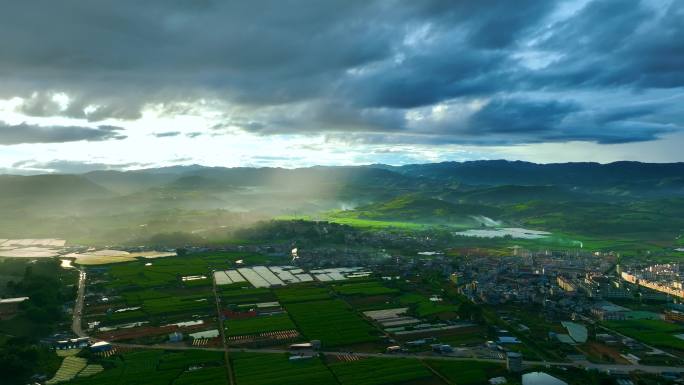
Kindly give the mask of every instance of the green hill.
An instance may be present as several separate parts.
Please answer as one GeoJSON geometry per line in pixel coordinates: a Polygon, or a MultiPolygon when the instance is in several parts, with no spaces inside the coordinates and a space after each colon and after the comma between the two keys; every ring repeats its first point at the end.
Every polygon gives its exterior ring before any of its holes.
{"type": "Polygon", "coordinates": [[[359,207],[356,211],[358,218],[371,219],[392,220],[413,221],[426,223],[445,222],[450,221],[479,223],[473,217],[485,216],[486,217],[496,217],[501,214],[501,210],[496,207],[478,204],[466,203],[452,203],[444,200],[422,197],[414,194],[410,194],[397,197],[388,201],[359,207]]]}

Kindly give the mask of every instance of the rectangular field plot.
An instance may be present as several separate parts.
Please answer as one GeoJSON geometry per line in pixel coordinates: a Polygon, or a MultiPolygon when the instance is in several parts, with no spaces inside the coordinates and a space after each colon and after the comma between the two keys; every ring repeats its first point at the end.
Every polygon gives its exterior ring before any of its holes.
{"type": "Polygon", "coordinates": [[[309,339],[316,339],[321,340],[324,347],[340,346],[373,341],[377,340],[376,330],[355,313],[341,300],[323,300],[316,301],[293,303],[286,304],[286,309],[302,333],[309,339]]]}
{"type": "Polygon", "coordinates": [[[208,367],[182,373],[181,375],[172,382],[172,385],[199,385],[203,384],[210,385],[226,385],[228,384],[226,368],[222,367],[208,367]]]}
{"type": "MultiPolygon", "coordinates": [[[[236,260],[245,259],[261,260],[262,256],[226,252],[208,255],[200,254],[152,259],[126,263],[111,266],[109,280],[109,286],[113,288],[139,287],[144,288],[150,288],[164,286],[179,286],[184,283],[188,286],[197,283],[194,281],[181,282],[183,276],[208,275],[212,270],[225,271],[232,282],[243,282],[244,278],[234,270],[229,270],[234,264],[236,260]]],[[[211,285],[211,280],[207,279],[202,282],[211,285]]]]}
{"type": "Polygon", "coordinates": [[[623,321],[612,321],[606,322],[606,326],[628,336],[644,343],[666,348],[672,348],[680,350],[684,350],[684,340],[676,336],[684,332],[684,326],[675,324],[671,324],[660,320],[625,320],[623,321]]]}
{"type": "Polygon", "coordinates": [[[434,360],[425,362],[454,384],[463,385],[474,385],[485,384],[489,378],[500,376],[504,376],[508,373],[503,365],[494,363],[478,362],[441,361],[434,360]]]}
{"type": "Polygon", "coordinates": [[[227,384],[227,377],[224,362],[223,354],[219,352],[195,351],[173,352],[160,351],[137,351],[114,356],[104,359],[103,366],[107,369],[88,377],[79,377],[63,384],[84,385],[148,385],[227,384]]]}
{"type": "Polygon", "coordinates": [[[268,288],[234,288],[231,284],[231,288],[226,290],[221,289],[220,294],[223,305],[240,304],[254,304],[256,303],[273,301],[277,298],[275,296],[268,288]]]}
{"type": "Polygon", "coordinates": [[[439,380],[433,375],[431,371],[418,360],[397,358],[393,359],[383,358],[369,358],[356,361],[342,362],[331,364],[330,368],[342,385],[385,385],[409,382],[413,383],[440,384],[439,380]]]}
{"type": "Polygon", "coordinates": [[[248,280],[250,284],[251,284],[256,288],[266,288],[271,286],[271,284],[259,274],[251,268],[241,268],[237,271],[248,280]]]}
{"type": "Polygon", "coordinates": [[[233,282],[230,278],[226,273],[225,271],[217,271],[213,273],[215,282],[216,282],[216,285],[225,285],[233,283],[233,282]]]}
{"type": "Polygon", "coordinates": [[[286,354],[233,353],[231,356],[236,378],[238,385],[332,385],[337,384],[332,374],[319,358],[315,357],[307,360],[289,361],[286,354]]]}
{"type": "Polygon", "coordinates": [[[344,295],[363,295],[368,296],[379,295],[394,294],[399,292],[399,290],[387,287],[378,282],[372,281],[374,282],[364,282],[343,284],[334,286],[334,290],[338,293],[344,295]]]}
{"type": "Polygon", "coordinates": [[[236,270],[228,270],[224,271],[218,271],[214,272],[214,277],[216,284],[220,286],[223,285],[228,285],[238,283],[246,282],[245,278],[236,270]]]}
{"type": "Polygon", "coordinates": [[[328,287],[319,288],[321,287],[298,286],[293,287],[279,288],[275,290],[276,295],[281,302],[283,303],[302,302],[307,301],[329,299],[330,297],[330,291],[328,287]]]}
{"type": "Polygon", "coordinates": [[[411,306],[419,317],[424,317],[434,315],[440,313],[456,311],[459,307],[447,302],[437,302],[431,301],[428,297],[418,294],[411,293],[409,294],[405,294],[399,297],[399,302],[403,305],[407,305],[411,306]]]}
{"type": "Polygon", "coordinates": [[[254,317],[250,318],[231,320],[227,320],[225,323],[228,336],[233,336],[255,334],[265,332],[288,330],[297,329],[287,314],[283,313],[282,314],[268,315],[254,317]]]}

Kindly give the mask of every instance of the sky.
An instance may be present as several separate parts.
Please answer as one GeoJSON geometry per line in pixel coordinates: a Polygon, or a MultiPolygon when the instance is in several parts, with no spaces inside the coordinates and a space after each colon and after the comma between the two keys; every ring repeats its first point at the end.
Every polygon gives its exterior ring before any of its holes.
{"type": "Polygon", "coordinates": [[[608,162],[622,160],[666,163],[684,160],[684,0],[527,0],[505,1],[283,0],[267,1],[171,0],[127,1],[36,0],[3,3],[0,24],[0,173],[85,172],[96,169],[132,169],[176,165],[305,167],[313,165],[398,164],[489,159],[513,159],[543,163],[577,161],[608,162]]]}

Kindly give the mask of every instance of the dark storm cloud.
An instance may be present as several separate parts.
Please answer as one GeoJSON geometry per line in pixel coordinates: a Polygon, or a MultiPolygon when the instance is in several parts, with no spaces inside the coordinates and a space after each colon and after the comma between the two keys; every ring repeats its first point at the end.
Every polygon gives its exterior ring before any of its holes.
{"type": "Polygon", "coordinates": [[[607,143],[649,140],[684,125],[681,114],[670,113],[672,106],[631,110],[597,106],[581,99],[580,92],[617,93],[629,105],[654,88],[680,92],[684,84],[684,2],[661,0],[593,0],[570,16],[557,10],[575,0],[463,1],[321,1],[317,0],[228,2],[209,0],[110,1],[100,2],[42,0],[5,3],[0,18],[0,97],[26,97],[18,112],[38,117],[63,116],[97,122],[108,118],[137,119],[146,105],[162,104],[166,115],[188,112],[196,100],[214,100],[230,108],[239,106],[239,113],[229,113],[210,135],[228,134],[235,127],[263,135],[288,133],[349,135],[350,140],[385,140],[391,142],[469,143],[484,144],[579,140],[607,143]],[[484,107],[472,116],[455,115],[438,119],[410,120],[407,115],[444,104],[467,103],[482,100],[484,107]],[[61,91],[71,98],[66,107],[53,98],[61,91]],[[523,58],[537,54],[543,63],[533,66],[523,58]]]}
{"type": "Polygon", "coordinates": [[[108,126],[100,126],[95,128],[72,126],[43,126],[31,125],[24,123],[16,125],[9,125],[0,121],[0,145],[10,145],[26,143],[58,143],[80,141],[102,141],[112,139],[124,139],[126,136],[121,133],[120,127],[108,126]]]}
{"type": "Polygon", "coordinates": [[[541,84],[570,87],[587,86],[599,87],[630,86],[638,89],[649,88],[674,88],[684,86],[684,2],[674,0],[670,3],[659,1],[645,1],[604,0],[591,2],[573,17],[548,29],[549,37],[540,41],[537,48],[562,54],[563,58],[557,61],[540,73],[532,74],[533,79],[541,84]]]}
{"type": "Polygon", "coordinates": [[[577,103],[553,101],[537,101],[494,99],[470,118],[470,128],[478,133],[517,134],[533,134],[553,130],[571,113],[581,110],[577,103]]]}

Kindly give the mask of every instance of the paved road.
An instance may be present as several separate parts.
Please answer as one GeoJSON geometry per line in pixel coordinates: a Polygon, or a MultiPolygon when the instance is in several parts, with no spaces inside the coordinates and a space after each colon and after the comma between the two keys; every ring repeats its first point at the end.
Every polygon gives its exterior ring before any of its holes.
{"type": "Polygon", "coordinates": [[[79,337],[88,337],[83,330],[81,321],[84,302],[86,275],[85,271],[81,270],[79,272],[79,277],[77,295],[75,303],[73,312],[72,327],[72,331],[79,337]]]}
{"type": "Polygon", "coordinates": [[[232,367],[230,363],[229,350],[225,333],[223,318],[221,313],[220,298],[217,291],[217,285],[215,276],[212,271],[212,289],[215,300],[216,306],[218,325],[220,336],[222,342],[227,375],[230,385],[234,385],[235,381],[233,372],[232,367]]]}

